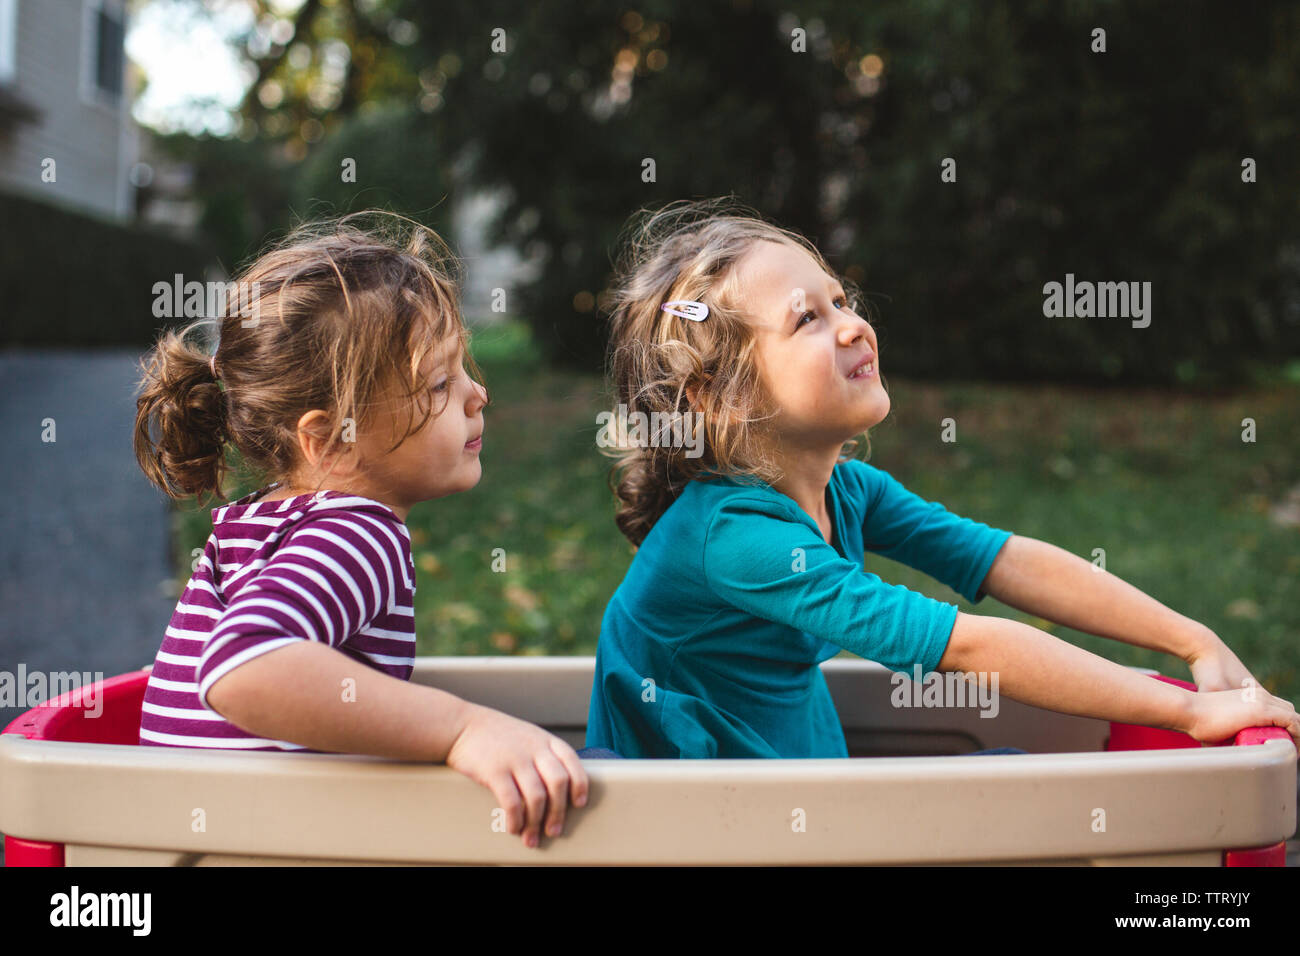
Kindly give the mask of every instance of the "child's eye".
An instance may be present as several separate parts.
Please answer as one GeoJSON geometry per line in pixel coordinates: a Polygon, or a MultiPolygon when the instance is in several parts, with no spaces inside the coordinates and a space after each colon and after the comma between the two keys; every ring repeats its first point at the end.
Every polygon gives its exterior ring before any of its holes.
{"type": "Polygon", "coordinates": [[[441,392],[446,390],[449,385],[454,379],[453,378],[445,379],[434,388],[434,392],[441,392]]]}
{"type": "MultiPolygon", "coordinates": [[[[815,311],[808,311],[801,316],[797,322],[795,328],[796,331],[803,325],[805,320],[812,320],[818,317],[815,311]]],[[[842,296],[833,301],[833,303],[837,309],[848,305],[846,297],[842,296]]]]}

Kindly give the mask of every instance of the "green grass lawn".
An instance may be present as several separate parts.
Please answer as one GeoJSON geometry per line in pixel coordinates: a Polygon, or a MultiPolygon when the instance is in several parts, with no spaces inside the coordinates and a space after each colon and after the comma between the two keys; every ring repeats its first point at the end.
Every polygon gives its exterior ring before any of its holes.
{"type": "MultiPolygon", "coordinates": [[[[1271,692],[1300,701],[1297,642],[1300,637],[1300,529],[1271,521],[1268,509],[1300,482],[1300,386],[1288,383],[1228,394],[967,383],[933,384],[887,378],[893,411],[872,433],[871,464],[888,471],[912,491],[959,514],[1057,545],[1089,560],[1103,547],[1107,570],[1220,634],[1271,692]],[[941,420],[955,419],[957,442],[941,442],[941,420]],[[1245,417],[1256,421],[1256,442],[1240,440],[1245,417]]],[[[409,517],[417,573],[416,624],[419,654],[594,654],[602,613],[633,555],[614,523],[607,460],[596,450],[596,414],[605,406],[600,378],[555,372],[542,363],[523,326],[512,324],[476,331],[473,347],[493,400],[485,412],[482,482],[469,492],[415,506],[409,517]],[[492,571],[494,549],[504,549],[506,572],[492,571]]],[[[1053,625],[986,598],[977,612],[1024,620],[1113,660],[1187,678],[1187,668],[1174,658],[1053,625]]],[[[176,542],[181,581],[189,577],[192,548],[201,548],[211,530],[209,510],[195,506],[176,512],[176,542]]],[[[866,568],[883,578],[974,611],[958,594],[905,566],[868,554],[866,568]]],[[[233,499],[257,486],[246,478],[227,490],[233,499]]]]}

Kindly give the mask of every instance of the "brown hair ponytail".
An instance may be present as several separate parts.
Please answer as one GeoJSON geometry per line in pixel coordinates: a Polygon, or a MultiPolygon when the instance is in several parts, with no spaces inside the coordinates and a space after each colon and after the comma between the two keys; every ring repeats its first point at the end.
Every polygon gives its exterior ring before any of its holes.
{"type": "Polygon", "coordinates": [[[149,480],[175,498],[215,491],[223,497],[222,480],[227,467],[224,456],[226,433],[226,397],[213,374],[208,355],[186,338],[192,330],[211,320],[202,320],[180,331],[166,331],[156,346],[140,363],[143,388],[138,398],[134,445],[137,459],[149,480]],[[159,433],[156,442],[150,434],[150,421],[157,423],[159,433]]]}

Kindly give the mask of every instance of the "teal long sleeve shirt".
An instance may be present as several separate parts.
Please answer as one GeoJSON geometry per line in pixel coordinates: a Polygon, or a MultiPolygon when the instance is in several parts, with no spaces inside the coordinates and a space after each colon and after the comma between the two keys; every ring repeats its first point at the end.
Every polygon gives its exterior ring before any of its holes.
{"type": "Polygon", "coordinates": [[[606,609],[598,645],[586,743],[634,758],[848,757],[842,728],[819,664],[844,649],[910,676],[918,663],[925,674],[937,669],[956,620],[957,606],[884,581],[862,567],[866,549],[923,571],[976,604],[984,597],[981,584],[1010,532],[957,516],[907,490],[887,472],[855,459],[835,465],[826,496],[834,532],[828,544],[816,523],[794,500],[763,483],[712,477],[691,481],[648,533],[606,609]]]}

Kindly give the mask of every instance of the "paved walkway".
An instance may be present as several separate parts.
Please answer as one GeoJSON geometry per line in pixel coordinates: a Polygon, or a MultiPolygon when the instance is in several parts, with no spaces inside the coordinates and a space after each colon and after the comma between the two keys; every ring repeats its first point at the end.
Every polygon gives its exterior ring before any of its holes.
{"type": "Polygon", "coordinates": [[[171,575],[168,499],[146,481],[133,456],[135,352],[68,352],[8,350],[0,353],[0,442],[5,462],[0,482],[0,632],[0,669],[12,670],[21,661],[30,669],[101,671],[107,676],[151,663],[176,600],[165,590],[171,575]],[[41,442],[43,419],[55,420],[56,442],[41,442]]]}
{"type": "MultiPolygon", "coordinates": [[[[7,350],[0,353],[0,449],[4,449],[0,479],[0,555],[0,670],[55,671],[102,672],[106,677],[151,664],[176,601],[164,589],[170,575],[169,507],[166,497],[149,484],[135,462],[132,449],[136,352],[130,351],[7,350]],[[54,419],[56,441],[42,442],[44,419],[54,419]]],[[[0,707],[0,725],[6,725],[26,708],[0,707]]]]}

